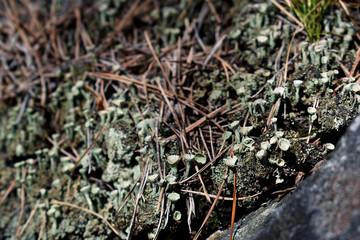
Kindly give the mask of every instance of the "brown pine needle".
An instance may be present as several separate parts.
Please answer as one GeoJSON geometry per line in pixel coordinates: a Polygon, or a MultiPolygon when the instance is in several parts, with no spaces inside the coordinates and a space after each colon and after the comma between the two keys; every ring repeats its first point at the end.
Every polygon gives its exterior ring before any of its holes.
{"type": "Polygon", "coordinates": [[[20,231],[21,223],[24,211],[25,203],[25,184],[22,184],[21,187],[21,207],[19,219],[17,227],[15,233],[15,237],[18,237],[19,231],[20,231]]]}
{"type": "MultiPolygon", "coordinates": [[[[203,117],[194,123],[186,127],[185,131],[188,132],[192,131],[194,129],[199,126],[203,123],[208,119],[210,119],[214,117],[218,114],[227,109],[228,107],[228,105],[226,103],[225,105],[217,109],[203,117]]],[[[166,139],[171,140],[172,140],[176,138],[176,135],[173,135],[166,139]]]]}
{"type": "Polygon", "coordinates": [[[355,22],[346,6],[342,0],[339,0],[339,2],[346,14],[349,18],[356,28],[360,29],[360,26],[355,22]]]}
{"type": "Polygon", "coordinates": [[[13,180],[10,184],[10,185],[4,195],[1,199],[0,201],[0,205],[6,200],[8,196],[14,188],[16,183],[16,180],[13,180]]]}
{"type": "Polygon", "coordinates": [[[43,234],[46,223],[46,212],[47,211],[43,210],[42,215],[42,223],[40,229],[38,240],[41,240],[42,238],[42,234],[43,234]]]}
{"type": "Polygon", "coordinates": [[[165,100],[165,101],[169,108],[175,120],[175,123],[179,126],[177,127],[181,128],[181,125],[177,115],[175,112],[175,111],[172,106],[172,105],[169,100],[164,90],[161,85],[160,80],[159,78],[155,78],[155,80],[158,85],[162,95],[165,100]]]}
{"type": "Polygon", "coordinates": [[[209,61],[217,51],[218,51],[222,44],[225,39],[226,39],[227,35],[223,35],[221,38],[214,46],[210,51],[208,54],[208,55],[203,63],[203,66],[206,66],[209,61]]]}
{"type": "Polygon", "coordinates": [[[35,206],[28,219],[24,225],[22,229],[19,234],[19,238],[20,238],[29,224],[35,213],[38,207],[40,201],[38,200],[35,205],[35,206]]]}
{"type": "Polygon", "coordinates": [[[358,49],[356,56],[356,58],[353,66],[350,72],[348,77],[351,77],[349,76],[353,77],[354,74],[356,69],[357,69],[358,66],[360,61],[360,49],[358,49]]]}
{"type": "Polygon", "coordinates": [[[199,128],[200,137],[201,137],[204,147],[210,160],[212,159],[210,152],[206,144],[206,142],[202,132],[201,128],[199,128]]]}
{"type": "Polygon", "coordinates": [[[226,181],[226,177],[228,173],[228,167],[226,167],[226,170],[224,176],[225,176],[220,187],[217,195],[211,207],[202,224],[200,228],[196,234],[194,238],[194,240],[197,240],[199,237],[202,231],[202,230],[210,216],[214,209],[217,202],[219,198],[223,188],[226,181]]]}
{"type": "MultiPolygon", "coordinates": [[[[303,30],[303,28],[299,28],[299,26],[295,31],[290,42],[287,53],[286,60],[284,76],[284,84],[286,83],[287,79],[287,77],[289,58],[291,47],[296,35],[303,30]]],[[[282,85],[281,80],[278,85],[280,87],[282,85]]]]}
{"type": "MultiPolygon", "coordinates": [[[[89,76],[97,77],[110,80],[117,81],[127,84],[133,83],[133,84],[142,88],[146,86],[148,90],[156,93],[161,93],[161,90],[157,86],[150,84],[145,83],[141,81],[134,79],[109,73],[87,73],[88,77],[89,76]]],[[[196,111],[205,117],[203,120],[206,120],[206,117],[209,118],[212,123],[218,127],[221,131],[225,132],[225,130],[214,120],[210,118],[213,118],[208,116],[214,112],[207,114],[198,108],[193,105],[195,105],[199,107],[208,111],[205,107],[196,102],[195,102],[190,99],[183,96],[177,96],[179,102],[196,111]]],[[[168,98],[175,98],[174,94],[164,89],[163,90],[168,98]]],[[[170,136],[170,140],[176,138],[176,135],[170,136]]],[[[196,127],[195,125],[191,130],[196,127]]],[[[188,132],[188,130],[185,131],[188,132]]]]}
{"type": "Polygon", "coordinates": [[[135,204],[130,225],[128,229],[127,239],[130,239],[131,237],[131,232],[135,219],[137,212],[138,205],[141,197],[143,194],[147,180],[147,179],[149,172],[149,162],[151,162],[151,159],[148,157],[145,164],[141,177],[141,180],[138,192],[136,197],[135,204]]]}
{"type": "MultiPolygon", "coordinates": [[[[203,188],[203,193],[204,191],[205,196],[209,203],[213,203],[212,202],[207,191],[205,184],[201,176],[201,174],[199,174],[199,179],[203,188]]],[[[198,171],[199,171],[199,169],[197,165],[195,165],[195,170],[198,171]]]]}
{"type": "Polygon", "coordinates": [[[123,201],[123,202],[117,211],[116,214],[119,214],[120,213],[122,209],[125,205],[134,189],[139,181],[141,177],[141,174],[133,184],[124,200],[123,201]]]}
{"type": "Polygon", "coordinates": [[[232,212],[231,221],[231,225],[230,240],[232,240],[233,232],[234,228],[234,224],[236,211],[236,173],[234,170],[233,175],[233,199],[232,212]]]}
{"type": "Polygon", "coordinates": [[[230,145],[221,152],[213,159],[204,166],[198,171],[186,179],[183,180],[178,183],[181,184],[195,177],[206,169],[210,166],[221,156],[229,149],[233,146],[231,145],[230,145]]]}
{"type": "Polygon", "coordinates": [[[152,45],[149,37],[147,32],[145,31],[144,35],[148,45],[155,60],[158,64],[160,68],[164,78],[167,83],[175,96],[176,98],[176,92],[174,87],[171,83],[158,57],[157,56],[155,51],[152,45]]]}
{"type": "Polygon", "coordinates": [[[222,23],[221,22],[221,19],[217,12],[215,7],[211,1],[210,0],[206,0],[206,1],[209,6],[210,10],[214,15],[218,24],[222,23]]]}
{"type": "Polygon", "coordinates": [[[297,23],[299,27],[300,26],[302,28],[304,27],[302,23],[295,17],[290,13],[282,6],[275,0],[271,0],[271,2],[283,12],[284,12],[284,14],[288,16],[291,19],[297,23]]]}
{"type": "MultiPolygon", "coordinates": [[[[244,200],[246,199],[255,197],[261,194],[263,192],[258,192],[260,193],[257,193],[253,195],[242,197],[237,197],[236,201],[244,200]]],[[[204,196],[206,195],[202,192],[195,191],[189,190],[180,190],[183,192],[190,193],[202,196],[204,196]]],[[[219,200],[232,201],[233,201],[233,197],[229,197],[219,196],[219,200]]],[[[216,198],[216,195],[212,194],[208,194],[210,198],[216,198]]]]}

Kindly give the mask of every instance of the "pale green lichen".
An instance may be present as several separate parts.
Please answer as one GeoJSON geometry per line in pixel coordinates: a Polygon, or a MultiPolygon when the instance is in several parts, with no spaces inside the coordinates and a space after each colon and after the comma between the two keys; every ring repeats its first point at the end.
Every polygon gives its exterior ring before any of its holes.
{"type": "Polygon", "coordinates": [[[202,164],[202,165],[206,163],[207,159],[206,155],[203,153],[196,153],[194,157],[194,159],[197,163],[202,164]]]}
{"type": "Polygon", "coordinates": [[[284,138],[280,138],[278,141],[278,145],[279,147],[282,151],[286,151],[288,150],[290,146],[290,142],[289,140],[284,138]]]}
{"type": "MultiPolygon", "coordinates": [[[[169,200],[167,216],[169,230],[175,231],[177,224],[181,224],[187,209],[178,205],[191,200],[204,205],[206,210],[206,203],[193,194],[192,198],[178,194],[184,187],[194,190],[202,187],[196,177],[184,184],[178,184],[196,172],[195,167],[204,165],[214,160],[201,174],[208,192],[215,195],[225,178],[225,183],[221,196],[232,196],[234,183],[239,196],[248,196],[259,193],[276,185],[280,188],[291,185],[298,171],[307,172],[335,146],[326,139],[329,134],[341,131],[360,111],[360,88],[353,77],[343,78],[344,87],[337,89],[341,83],[337,81],[343,74],[336,61],[340,61],[350,70],[357,53],[350,47],[355,32],[352,26],[343,22],[340,15],[325,20],[325,36],[317,45],[308,44],[300,35],[295,37],[294,44],[299,44],[302,58],[290,60],[286,84],[279,86],[281,66],[273,67],[282,41],[286,50],[294,29],[285,23],[280,24],[273,7],[265,2],[242,8],[236,26],[228,36],[238,55],[235,59],[237,68],[227,74],[222,70],[205,68],[186,76],[193,81],[193,100],[211,110],[228,103],[241,106],[231,114],[219,116],[225,133],[213,132],[209,157],[201,145],[183,150],[182,141],[166,139],[174,132],[163,121],[174,127],[169,116],[159,120],[158,105],[153,104],[158,96],[148,92],[148,104],[138,96],[134,84],[127,89],[116,89],[117,93],[106,95],[110,108],[100,111],[94,110],[95,102],[85,86],[100,89],[96,78],[80,76],[91,67],[89,62],[70,67],[73,71],[60,69],[55,74],[68,82],[47,86],[53,91],[48,97],[48,109],[39,109],[38,98],[32,98],[24,112],[20,114],[23,99],[19,96],[14,98],[14,104],[0,110],[0,145],[7,153],[0,155],[0,167],[4,169],[11,163],[11,171],[1,172],[2,181],[7,182],[16,179],[16,189],[10,197],[21,199],[21,183],[25,186],[27,198],[23,214],[28,217],[36,201],[40,200],[39,211],[47,214],[47,222],[43,238],[58,239],[68,238],[107,239],[115,237],[113,232],[99,220],[76,209],[70,209],[48,204],[54,199],[67,201],[71,194],[72,204],[90,209],[102,215],[118,228],[120,238],[126,238],[134,208],[133,197],[139,193],[139,184],[134,184],[141,174],[147,159],[151,163],[146,185],[139,202],[132,234],[136,236],[146,233],[154,237],[160,218],[158,206],[162,188],[165,206],[169,200]],[[84,153],[105,123],[105,133],[77,167],[73,155],[84,153]],[[230,150],[215,159],[219,149],[229,146],[233,144],[230,150]],[[318,145],[307,143],[307,138],[315,136],[320,139],[318,145]],[[236,176],[236,182],[230,177],[224,176],[227,166],[236,176]],[[59,119],[54,126],[48,126],[46,120],[55,118],[56,113],[59,119]],[[274,114],[269,121],[268,116],[275,104],[274,114]],[[124,203],[131,189],[133,190],[130,200],[124,203]],[[66,158],[60,150],[66,150],[70,155],[66,158]],[[119,214],[115,214],[123,202],[123,208],[119,214]],[[345,36],[330,35],[331,31],[345,36]]],[[[19,207],[10,214],[4,214],[0,226],[6,236],[10,236],[15,232],[19,217],[19,207]]],[[[36,213],[24,236],[28,239],[35,238],[41,228],[42,216],[36,213]]],[[[114,16],[113,5],[101,5],[101,23],[106,24],[114,16]]],[[[240,207],[249,208],[259,205],[258,196],[237,202],[240,207]]],[[[163,30],[166,39],[174,43],[180,32],[175,28],[168,28],[163,30]]],[[[219,201],[216,224],[229,217],[224,206],[219,201]]],[[[173,7],[166,10],[166,16],[173,16],[177,11],[173,7]]],[[[195,122],[199,117],[197,113],[186,121],[195,122]]],[[[110,68],[115,71],[121,70],[121,65],[115,64],[110,68]]],[[[40,89],[34,88],[34,96],[41,96],[40,89]]],[[[186,141],[194,136],[191,131],[185,135],[186,141]]],[[[205,216],[200,208],[196,220],[205,216]]],[[[8,201],[3,209],[19,201],[8,201]]],[[[283,51],[280,57],[282,63],[287,51],[283,51]]],[[[290,56],[297,54],[290,47],[290,56]]],[[[160,222],[161,228],[165,226],[165,219],[160,222]]],[[[206,145],[209,137],[204,131],[206,145]]],[[[119,44],[116,49],[123,49],[124,45],[119,44]]]]}

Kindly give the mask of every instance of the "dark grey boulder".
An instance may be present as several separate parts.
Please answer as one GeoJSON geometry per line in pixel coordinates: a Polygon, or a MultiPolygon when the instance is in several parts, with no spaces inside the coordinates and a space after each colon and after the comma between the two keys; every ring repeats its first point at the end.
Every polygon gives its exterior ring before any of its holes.
{"type": "MultiPolygon", "coordinates": [[[[298,186],[293,193],[281,201],[270,203],[265,207],[263,207],[252,213],[236,223],[234,233],[234,239],[243,240],[287,240],[291,239],[308,240],[349,240],[360,239],[360,117],[357,117],[348,128],[345,135],[339,141],[336,149],[321,166],[298,186]]],[[[228,230],[217,239],[229,239],[230,230],[228,230]]]]}

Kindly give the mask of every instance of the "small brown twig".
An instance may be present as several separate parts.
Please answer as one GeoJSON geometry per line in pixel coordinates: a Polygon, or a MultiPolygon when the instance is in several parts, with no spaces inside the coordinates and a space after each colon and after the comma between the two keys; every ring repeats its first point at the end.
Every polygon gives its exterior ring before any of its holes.
{"type": "Polygon", "coordinates": [[[230,145],[221,152],[213,159],[209,162],[198,171],[189,177],[179,182],[179,184],[182,184],[186,182],[195,177],[201,173],[210,166],[214,164],[213,163],[229,149],[233,146],[231,145],[230,145]]]}
{"type": "Polygon", "coordinates": [[[158,166],[160,178],[162,181],[164,178],[162,174],[161,165],[160,148],[159,144],[158,127],[159,123],[158,119],[156,119],[155,124],[155,140],[156,154],[158,166]]]}
{"type": "Polygon", "coordinates": [[[214,15],[218,24],[222,23],[221,22],[221,19],[217,12],[216,13],[216,9],[212,2],[210,0],[206,0],[206,2],[209,6],[210,10],[214,15]]]}
{"type": "Polygon", "coordinates": [[[4,203],[8,196],[14,188],[16,184],[16,180],[12,180],[8,188],[3,197],[2,197],[0,201],[0,205],[4,203]]]}
{"type": "Polygon", "coordinates": [[[199,128],[200,137],[201,137],[204,147],[210,160],[212,159],[211,155],[208,148],[202,132],[201,128],[199,128]]]}
{"type": "MultiPolygon", "coordinates": [[[[212,202],[207,191],[206,187],[202,178],[201,174],[197,175],[199,176],[199,179],[201,183],[203,190],[204,193],[206,198],[209,203],[213,203],[212,202]]],[[[198,166],[195,164],[195,169],[197,173],[199,170],[198,166]]]]}
{"type": "Polygon", "coordinates": [[[18,222],[15,233],[15,237],[18,237],[21,225],[21,223],[24,211],[25,203],[25,184],[23,184],[25,183],[21,184],[21,208],[18,222]]]}
{"type": "Polygon", "coordinates": [[[210,216],[214,209],[217,202],[219,198],[223,188],[226,181],[226,179],[228,172],[229,168],[227,165],[225,172],[224,177],[218,192],[214,201],[211,207],[202,224],[195,236],[194,239],[195,240],[197,240],[199,237],[202,231],[202,230],[210,216]]]}
{"type": "MultiPolygon", "coordinates": [[[[239,201],[255,197],[263,193],[261,192],[257,193],[253,195],[244,197],[237,197],[237,199],[235,200],[239,201]]],[[[180,190],[183,192],[194,194],[202,196],[204,196],[206,195],[202,192],[195,191],[189,190],[180,190]]],[[[234,198],[233,197],[229,197],[219,196],[219,200],[229,201],[233,201],[234,198]]],[[[216,198],[216,195],[212,194],[208,194],[210,198],[216,198]]]]}
{"type": "Polygon", "coordinates": [[[134,182],[127,195],[124,199],[122,203],[116,213],[118,214],[120,213],[122,209],[125,205],[134,189],[141,178],[141,175],[140,175],[135,182],[134,182]]]}
{"type": "Polygon", "coordinates": [[[349,18],[356,28],[360,30],[360,27],[355,21],[351,15],[349,11],[346,6],[342,0],[339,0],[339,2],[343,9],[346,14],[349,18]]]}
{"type": "Polygon", "coordinates": [[[295,17],[290,13],[282,6],[275,0],[271,0],[271,2],[283,12],[291,19],[297,23],[299,27],[300,26],[302,28],[304,27],[302,23],[295,17]]]}
{"type": "Polygon", "coordinates": [[[140,199],[143,193],[143,191],[145,188],[146,183],[149,171],[149,162],[152,161],[150,158],[147,158],[146,163],[144,167],[143,172],[141,178],[140,186],[136,197],[135,204],[131,220],[127,236],[127,239],[130,239],[131,235],[131,231],[135,220],[136,212],[137,214],[137,209],[139,202],[140,199]]]}
{"type": "Polygon", "coordinates": [[[358,49],[356,56],[356,58],[352,68],[350,72],[348,77],[352,76],[352,78],[355,73],[355,71],[359,64],[360,60],[360,49],[358,49]]]}
{"type": "Polygon", "coordinates": [[[42,235],[44,231],[46,224],[46,210],[43,210],[42,215],[42,221],[39,234],[38,240],[41,240],[42,239],[42,235]]]}
{"type": "Polygon", "coordinates": [[[30,214],[30,215],[23,227],[20,232],[18,236],[20,238],[29,224],[31,220],[35,214],[36,211],[38,207],[40,201],[38,200],[36,203],[34,208],[30,214]]]}
{"type": "Polygon", "coordinates": [[[230,240],[232,240],[233,233],[234,227],[235,218],[236,210],[236,198],[237,200],[236,195],[236,173],[234,170],[233,175],[233,201],[232,210],[231,223],[230,240]]]}
{"type": "MultiPolygon", "coordinates": [[[[226,103],[225,105],[217,109],[203,117],[198,120],[194,123],[189,126],[186,127],[185,131],[188,132],[192,131],[194,129],[203,123],[208,119],[210,119],[214,117],[218,114],[219,114],[223,111],[228,107],[226,103]]],[[[176,135],[173,135],[169,137],[166,139],[171,140],[176,138],[176,135]]]]}
{"type": "Polygon", "coordinates": [[[214,46],[210,51],[208,54],[208,55],[203,63],[203,66],[206,66],[209,61],[216,52],[218,51],[222,44],[225,39],[226,39],[227,35],[223,35],[221,38],[214,46]]]}

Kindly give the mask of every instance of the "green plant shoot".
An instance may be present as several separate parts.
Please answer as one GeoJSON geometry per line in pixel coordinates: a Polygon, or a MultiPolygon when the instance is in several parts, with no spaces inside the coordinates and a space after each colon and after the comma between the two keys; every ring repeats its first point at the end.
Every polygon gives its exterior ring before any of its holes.
{"type": "Polygon", "coordinates": [[[296,14],[299,19],[303,24],[308,36],[310,42],[315,42],[319,40],[321,36],[323,28],[323,19],[328,6],[331,4],[332,0],[286,0],[286,2],[292,11],[296,14]]]}

